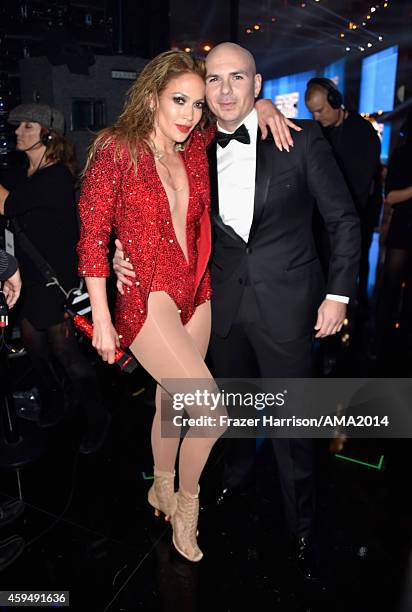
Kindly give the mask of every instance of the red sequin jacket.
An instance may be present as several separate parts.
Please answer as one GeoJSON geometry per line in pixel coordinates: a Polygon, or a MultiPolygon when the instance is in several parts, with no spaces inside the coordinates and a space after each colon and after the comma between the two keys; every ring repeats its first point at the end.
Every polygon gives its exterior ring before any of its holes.
{"type": "MultiPolygon", "coordinates": [[[[144,322],[147,314],[147,302],[150,291],[160,239],[158,224],[159,199],[167,197],[157,173],[153,157],[148,153],[143,153],[138,162],[137,175],[130,163],[126,150],[115,158],[114,151],[115,145],[111,144],[98,152],[96,159],[86,174],[79,203],[81,226],[78,246],[79,266],[79,276],[106,277],[111,274],[107,253],[108,244],[113,229],[124,246],[125,256],[129,258],[136,274],[133,286],[125,294],[117,296],[115,326],[119,334],[122,347],[130,346],[144,322]]],[[[204,134],[196,127],[183,154],[190,187],[190,197],[199,199],[197,203],[203,208],[199,229],[195,306],[211,298],[210,274],[207,266],[211,249],[210,206],[210,194],[208,166],[204,134]]]]}

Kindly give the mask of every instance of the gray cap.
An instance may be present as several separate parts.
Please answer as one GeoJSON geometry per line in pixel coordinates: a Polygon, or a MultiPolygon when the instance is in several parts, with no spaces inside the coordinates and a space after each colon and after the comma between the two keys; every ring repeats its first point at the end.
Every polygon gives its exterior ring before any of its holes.
{"type": "Polygon", "coordinates": [[[8,124],[17,125],[21,122],[35,122],[39,123],[46,128],[64,134],[65,123],[64,116],[60,111],[47,105],[34,103],[23,104],[16,107],[9,113],[8,124]]]}

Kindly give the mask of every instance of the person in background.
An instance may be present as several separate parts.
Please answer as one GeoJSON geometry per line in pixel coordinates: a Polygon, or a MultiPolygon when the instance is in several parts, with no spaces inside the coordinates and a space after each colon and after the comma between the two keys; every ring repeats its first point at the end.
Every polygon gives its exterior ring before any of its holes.
{"type": "MultiPolygon", "coordinates": [[[[367,313],[368,299],[369,251],[372,239],[376,216],[376,200],[373,196],[376,189],[374,181],[379,177],[380,157],[380,138],[370,122],[357,113],[347,110],[343,102],[343,97],[332,80],[325,78],[312,78],[307,84],[305,95],[306,106],[321,127],[324,135],[330,143],[341,171],[344,176],[360,219],[361,237],[361,254],[357,296],[359,309],[359,313],[367,313]]],[[[327,242],[319,217],[315,216],[315,226],[319,233],[320,250],[324,252],[323,264],[329,260],[330,247],[327,242]]]]}
{"type": "Polygon", "coordinates": [[[63,387],[55,369],[56,361],[71,383],[76,400],[84,409],[87,419],[87,427],[79,450],[85,454],[93,452],[101,446],[109,427],[110,416],[102,404],[96,374],[78,346],[72,323],[64,318],[64,294],[55,286],[48,286],[31,255],[23,248],[22,233],[53,269],[61,285],[67,291],[78,285],[76,247],[78,236],[78,226],[74,193],[75,177],[75,161],[73,145],[64,137],[64,118],[61,112],[47,105],[37,104],[23,104],[13,109],[9,116],[9,123],[16,126],[17,150],[25,154],[26,165],[4,179],[0,187],[0,210],[14,236],[14,245],[23,281],[23,287],[18,313],[23,343],[32,361],[43,404],[39,426],[52,426],[62,418],[64,401],[63,387]]]}

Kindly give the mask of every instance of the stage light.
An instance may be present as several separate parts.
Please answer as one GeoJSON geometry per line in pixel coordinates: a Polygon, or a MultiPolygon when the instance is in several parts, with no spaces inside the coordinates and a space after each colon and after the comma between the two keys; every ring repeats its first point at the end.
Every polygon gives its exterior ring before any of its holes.
{"type": "Polygon", "coordinates": [[[259,29],[260,31],[260,26],[259,24],[255,24],[254,27],[254,29],[258,31],[259,29]]]}
{"type": "Polygon", "coordinates": [[[379,110],[378,113],[378,115],[382,115],[383,114],[383,110],[379,110]]]}
{"type": "Polygon", "coordinates": [[[371,15],[368,14],[366,17],[367,20],[370,20],[371,19],[371,15]]]}
{"type": "Polygon", "coordinates": [[[381,41],[383,40],[383,38],[380,34],[380,36],[378,36],[378,40],[381,41]]]}
{"type": "Polygon", "coordinates": [[[383,5],[384,8],[387,8],[388,6],[388,2],[385,2],[383,5]]]}
{"type": "Polygon", "coordinates": [[[211,50],[211,46],[207,44],[203,46],[203,50],[207,52],[209,52],[211,50]]]}
{"type": "Polygon", "coordinates": [[[252,32],[253,31],[249,28],[247,28],[246,31],[247,34],[251,34],[252,32]]]}
{"type": "Polygon", "coordinates": [[[306,7],[306,3],[302,2],[301,5],[302,8],[305,8],[306,7]]]}
{"type": "Polygon", "coordinates": [[[376,11],[376,7],[371,7],[370,12],[373,13],[376,11]]]}
{"type": "Polygon", "coordinates": [[[367,44],[368,48],[371,48],[372,47],[372,43],[368,42],[367,44]]]}
{"type": "Polygon", "coordinates": [[[185,47],[184,51],[188,53],[192,50],[191,49],[190,47],[185,47]]]}
{"type": "Polygon", "coordinates": [[[271,20],[273,22],[277,21],[276,20],[276,17],[272,17],[271,20]]]}
{"type": "Polygon", "coordinates": [[[345,36],[345,34],[344,33],[340,33],[340,38],[344,38],[345,36]]]}
{"type": "Polygon", "coordinates": [[[366,26],[366,22],[362,22],[362,26],[366,26]]]}
{"type": "Polygon", "coordinates": [[[362,46],[357,47],[359,48],[359,50],[363,52],[364,50],[365,52],[365,48],[362,46]]]}
{"type": "Polygon", "coordinates": [[[350,47],[346,47],[346,51],[348,52],[352,49],[350,47]]]}

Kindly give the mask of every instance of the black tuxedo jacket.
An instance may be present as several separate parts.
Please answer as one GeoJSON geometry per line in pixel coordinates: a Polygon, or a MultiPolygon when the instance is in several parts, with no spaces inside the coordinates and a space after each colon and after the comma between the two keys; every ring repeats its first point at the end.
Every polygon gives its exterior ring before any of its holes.
{"type": "Polygon", "coordinates": [[[215,140],[208,147],[211,185],[213,244],[211,268],[213,293],[212,304],[212,326],[214,332],[223,337],[227,335],[236,316],[245,283],[253,285],[264,325],[275,341],[283,342],[296,339],[311,333],[316,320],[317,310],[326,293],[337,294],[352,297],[355,293],[360,251],[360,238],[359,221],[352,199],[329,145],[315,121],[297,121],[304,131],[293,133],[294,146],[289,153],[279,151],[270,137],[263,142],[258,132],[255,189],[254,214],[249,238],[247,244],[228,226],[224,224],[219,213],[216,149],[215,140]],[[315,203],[323,217],[331,245],[328,280],[324,279],[313,238],[312,219],[315,203]]]}

